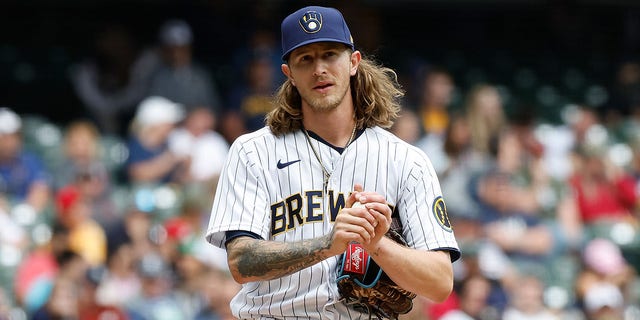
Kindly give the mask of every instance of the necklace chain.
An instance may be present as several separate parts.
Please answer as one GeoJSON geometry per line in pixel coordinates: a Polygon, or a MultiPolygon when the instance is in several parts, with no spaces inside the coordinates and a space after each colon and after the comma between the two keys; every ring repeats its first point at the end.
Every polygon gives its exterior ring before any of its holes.
{"type": "MultiPolygon", "coordinates": [[[[318,151],[314,148],[307,130],[303,127],[303,131],[308,143],[320,165],[323,172],[323,199],[326,192],[327,192],[330,175],[319,155],[318,151]]],[[[351,135],[344,148],[345,149],[354,141],[357,124],[354,125],[351,135]]]]}

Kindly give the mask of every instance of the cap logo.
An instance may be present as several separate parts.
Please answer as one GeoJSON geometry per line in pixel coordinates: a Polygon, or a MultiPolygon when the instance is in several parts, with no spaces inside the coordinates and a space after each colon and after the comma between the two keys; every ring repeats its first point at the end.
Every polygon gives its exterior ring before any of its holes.
{"type": "Polygon", "coordinates": [[[315,11],[308,11],[299,19],[299,23],[303,30],[307,33],[315,33],[319,31],[322,27],[322,16],[319,12],[315,11]]]}

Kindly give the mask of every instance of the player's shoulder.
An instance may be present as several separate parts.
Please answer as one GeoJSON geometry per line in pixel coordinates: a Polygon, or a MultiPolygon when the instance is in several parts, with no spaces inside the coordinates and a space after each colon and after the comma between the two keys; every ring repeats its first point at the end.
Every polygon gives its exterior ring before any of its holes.
{"type": "Polygon", "coordinates": [[[370,129],[366,131],[370,132],[377,137],[382,140],[387,140],[388,142],[401,144],[405,144],[406,142],[402,140],[388,130],[377,126],[369,128],[370,129]]]}
{"type": "Polygon", "coordinates": [[[232,144],[232,148],[239,149],[252,149],[256,147],[261,148],[269,148],[280,141],[287,140],[291,136],[297,133],[288,133],[280,135],[275,135],[268,126],[266,126],[250,133],[246,133],[238,137],[232,144]]]}
{"type": "Polygon", "coordinates": [[[247,133],[241,135],[233,141],[233,145],[242,146],[251,143],[255,142],[257,140],[272,140],[276,138],[275,136],[268,127],[263,127],[263,128],[247,133]]]}
{"type": "Polygon", "coordinates": [[[398,150],[402,150],[406,152],[406,154],[421,158],[426,156],[423,150],[401,139],[389,131],[380,127],[373,127],[368,131],[381,143],[387,143],[391,145],[398,150]]]}

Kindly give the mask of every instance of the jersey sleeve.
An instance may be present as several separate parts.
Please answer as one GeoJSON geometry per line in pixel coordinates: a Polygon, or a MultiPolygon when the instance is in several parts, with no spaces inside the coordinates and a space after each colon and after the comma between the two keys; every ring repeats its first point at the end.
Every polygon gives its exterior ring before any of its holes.
{"type": "Polygon", "coordinates": [[[403,227],[403,234],[409,245],[417,249],[436,250],[446,250],[451,252],[452,261],[458,260],[460,254],[459,247],[455,238],[452,226],[447,215],[446,204],[434,169],[427,157],[419,154],[415,159],[407,159],[412,163],[406,177],[398,203],[400,217],[403,227]]]}
{"type": "Polygon", "coordinates": [[[261,172],[260,163],[250,157],[257,152],[249,148],[250,143],[241,143],[237,141],[230,148],[227,159],[217,185],[207,232],[207,240],[214,245],[223,248],[226,241],[226,231],[247,231],[258,235],[266,239],[269,233],[267,219],[269,220],[267,198],[264,186],[264,176],[261,172]]]}

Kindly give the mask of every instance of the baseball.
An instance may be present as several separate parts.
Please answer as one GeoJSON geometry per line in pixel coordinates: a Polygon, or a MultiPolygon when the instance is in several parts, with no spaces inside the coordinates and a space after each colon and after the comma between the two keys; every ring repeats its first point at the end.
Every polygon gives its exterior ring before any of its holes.
{"type": "Polygon", "coordinates": [[[365,208],[365,206],[361,203],[357,201],[353,203],[352,208],[365,208]]]}

